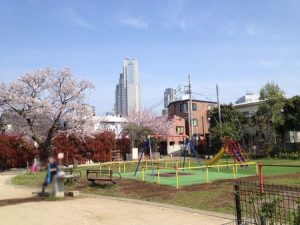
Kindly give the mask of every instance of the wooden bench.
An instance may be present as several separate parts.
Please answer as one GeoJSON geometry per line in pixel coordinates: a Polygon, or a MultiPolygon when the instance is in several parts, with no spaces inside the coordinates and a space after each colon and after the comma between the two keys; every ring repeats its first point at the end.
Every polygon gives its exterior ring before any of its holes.
{"type": "Polygon", "coordinates": [[[86,174],[87,180],[92,182],[93,186],[95,183],[95,181],[108,181],[113,183],[114,185],[116,182],[116,180],[121,178],[121,174],[117,172],[113,172],[112,170],[86,170],[86,174]],[[113,175],[116,174],[116,176],[113,175]]]}

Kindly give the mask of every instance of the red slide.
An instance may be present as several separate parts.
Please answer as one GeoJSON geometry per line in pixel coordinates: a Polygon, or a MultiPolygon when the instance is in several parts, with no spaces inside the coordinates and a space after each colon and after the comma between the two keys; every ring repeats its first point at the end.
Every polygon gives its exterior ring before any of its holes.
{"type": "Polygon", "coordinates": [[[236,161],[241,163],[241,166],[246,167],[248,166],[242,164],[245,163],[248,161],[248,157],[241,145],[236,141],[235,141],[228,137],[226,137],[224,138],[225,142],[225,145],[227,148],[229,154],[236,159],[236,161]]]}

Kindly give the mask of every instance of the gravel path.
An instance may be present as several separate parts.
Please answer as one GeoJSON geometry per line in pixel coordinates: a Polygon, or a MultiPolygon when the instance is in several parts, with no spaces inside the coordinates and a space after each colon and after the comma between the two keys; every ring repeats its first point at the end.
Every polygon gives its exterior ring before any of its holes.
{"type": "MultiPolygon", "coordinates": [[[[78,225],[112,225],[116,224],[125,225],[155,225],[160,224],[169,225],[220,225],[231,221],[223,218],[193,212],[189,212],[174,208],[164,207],[160,205],[138,202],[127,201],[108,198],[101,198],[86,196],[86,197],[63,201],[54,201],[32,202],[0,207],[0,225],[78,225]]],[[[6,175],[0,174],[0,199],[4,199],[22,197],[31,197],[33,189],[21,188],[9,185],[9,180],[15,175],[6,175]]]]}

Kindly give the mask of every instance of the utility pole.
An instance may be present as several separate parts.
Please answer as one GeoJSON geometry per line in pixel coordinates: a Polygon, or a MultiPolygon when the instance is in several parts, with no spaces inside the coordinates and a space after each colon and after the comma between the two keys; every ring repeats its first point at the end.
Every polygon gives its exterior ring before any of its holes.
{"type": "Polygon", "coordinates": [[[192,108],[192,96],[191,81],[190,75],[188,76],[189,82],[188,88],[189,100],[189,108],[188,106],[189,114],[189,132],[190,140],[192,140],[193,136],[193,123],[192,108]]]}
{"type": "Polygon", "coordinates": [[[222,137],[222,132],[221,134],[222,124],[221,109],[220,105],[219,96],[219,89],[218,84],[216,84],[216,88],[217,100],[218,108],[219,122],[220,127],[221,139],[222,137]]]}

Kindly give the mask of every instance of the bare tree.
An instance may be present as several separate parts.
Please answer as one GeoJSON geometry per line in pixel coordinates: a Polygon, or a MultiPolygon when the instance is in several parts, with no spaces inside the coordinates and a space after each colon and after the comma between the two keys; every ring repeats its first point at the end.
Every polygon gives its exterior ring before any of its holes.
{"type": "Polygon", "coordinates": [[[26,133],[34,141],[50,155],[52,152],[51,144],[53,139],[60,131],[69,132],[85,132],[90,125],[90,120],[92,117],[92,112],[91,108],[85,101],[85,92],[95,87],[89,81],[76,81],[71,71],[67,68],[64,69],[56,71],[52,69],[45,69],[27,73],[19,78],[18,80],[7,84],[2,82],[0,85],[0,107],[5,110],[22,118],[26,121],[26,126],[22,126],[22,132],[26,133]]]}

